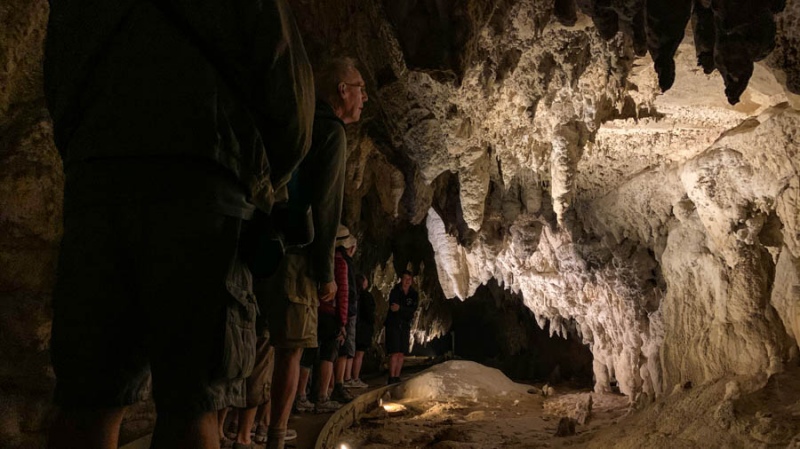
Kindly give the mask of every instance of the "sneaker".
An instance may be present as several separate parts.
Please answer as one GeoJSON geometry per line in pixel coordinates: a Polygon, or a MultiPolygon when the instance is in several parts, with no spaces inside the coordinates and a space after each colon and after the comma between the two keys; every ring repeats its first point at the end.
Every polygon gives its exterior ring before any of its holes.
{"type": "Polygon", "coordinates": [[[346,388],[353,388],[353,379],[347,379],[343,381],[343,386],[346,388]]]}
{"type": "Polygon", "coordinates": [[[306,397],[299,397],[295,400],[294,409],[299,413],[310,412],[314,411],[315,407],[313,403],[309,401],[306,397]]]}
{"type": "Polygon", "coordinates": [[[401,381],[400,377],[389,377],[388,380],[387,385],[391,385],[396,384],[401,382],[401,381]]]}
{"type": "Polygon", "coordinates": [[[257,444],[265,444],[267,440],[268,427],[260,422],[256,427],[251,430],[251,439],[257,444]]]}
{"type": "Polygon", "coordinates": [[[344,405],[334,400],[326,399],[316,403],[314,409],[315,413],[327,413],[334,412],[341,408],[344,405]]]}
{"type": "Polygon", "coordinates": [[[287,429],[284,441],[289,441],[296,440],[298,435],[296,430],[292,429],[287,429]]]}
{"type": "Polygon", "coordinates": [[[367,388],[369,385],[364,382],[360,379],[351,379],[350,381],[346,382],[345,381],[344,387],[347,388],[357,388],[355,389],[363,388],[367,388]]]}
{"type": "Polygon", "coordinates": [[[342,384],[336,384],[330,397],[333,400],[340,403],[347,403],[351,402],[354,398],[344,387],[342,384]]]}

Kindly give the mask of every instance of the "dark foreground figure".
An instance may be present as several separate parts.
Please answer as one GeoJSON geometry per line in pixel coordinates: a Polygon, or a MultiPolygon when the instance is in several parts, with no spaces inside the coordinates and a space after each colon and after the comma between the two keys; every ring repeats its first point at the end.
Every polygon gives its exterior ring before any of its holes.
{"type": "Polygon", "coordinates": [[[146,397],[150,376],[158,414],[152,448],[219,448],[216,411],[227,406],[245,407],[244,381],[254,365],[256,306],[249,269],[239,260],[240,229],[258,207],[269,214],[275,191],[284,185],[309,148],[314,102],[311,71],[294,20],[284,0],[187,2],[182,0],[103,2],[64,0],[52,1],[45,60],[46,94],[66,175],[63,239],[54,302],[52,358],[57,380],[55,400],[60,409],[51,432],[50,447],[116,448],[124,407],[146,397]]]}

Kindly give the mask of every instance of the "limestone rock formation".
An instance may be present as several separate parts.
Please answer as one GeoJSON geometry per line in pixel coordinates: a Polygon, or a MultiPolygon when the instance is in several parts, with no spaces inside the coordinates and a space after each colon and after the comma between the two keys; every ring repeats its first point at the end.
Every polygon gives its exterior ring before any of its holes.
{"type": "MultiPolygon", "coordinates": [[[[591,17],[600,34],[606,39],[613,38],[619,30],[631,37],[637,55],[643,56],[642,40],[645,35],[647,49],[652,56],[662,92],[670,89],[675,79],[675,64],[673,58],[684,36],[684,31],[691,16],[693,30],[698,38],[696,48],[698,65],[708,74],[717,68],[724,78],[726,95],[730,104],[736,104],[747,86],[753,71],[754,63],[767,57],[775,46],[776,26],[774,15],[783,11],[786,5],[785,0],[770,0],[765,2],[749,0],[576,0],[582,11],[591,17]]],[[[569,10],[569,6],[561,6],[564,10],[569,10]]]]}
{"type": "MultiPolygon", "coordinates": [[[[709,48],[708,35],[675,37],[667,52],[676,72],[671,90],[664,94],[648,58],[636,59],[637,43],[594,22],[596,28],[566,1],[550,5],[523,1],[505,2],[488,9],[480,2],[471,2],[451,30],[455,35],[431,37],[430,46],[445,40],[447,48],[406,55],[420,44],[398,30],[408,17],[353,2],[351,12],[374,20],[370,29],[349,29],[356,36],[378,34],[387,41],[358,49],[367,77],[377,90],[369,106],[370,120],[352,134],[383,137],[375,148],[403,171],[406,185],[396,219],[425,224],[443,297],[466,299],[491,278],[522,295],[526,304],[554,334],[566,333],[565,323],[573,320],[594,354],[596,390],[607,391],[613,381],[632,398],[642,391],[651,398],[670,390],[674,383],[711,381],[727,373],[753,375],[777,371],[797,351],[788,328],[794,326],[793,269],[782,248],[796,240],[787,226],[797,221],[793,197],[797,158],[795,97],[781,83],[794,65],[755,65],[749,85],[734,108],[723,94],[726,80],[717,73],[705,74],[696,70],[696,48],[709,48]],[[780,279],[776,281],[775,265],[782,256],[780,279]]],[[[789,2],[778,19],[778,42],[795,42],[793,23],[796,2],[789,2]]],[[[414,23],[442,20],[430,2],[416,8],[414,23]]],[[[349,224],[363,230],[367,242],[379,216],[349,224]]],[[[617,15],[617,29],[634,28],[637,14],[617,15]]],[[[323,14],[321,9],[308,11],[311,23],[323,14]]],[[[689,13],[675,30],[683,35],[689,13]]]]}

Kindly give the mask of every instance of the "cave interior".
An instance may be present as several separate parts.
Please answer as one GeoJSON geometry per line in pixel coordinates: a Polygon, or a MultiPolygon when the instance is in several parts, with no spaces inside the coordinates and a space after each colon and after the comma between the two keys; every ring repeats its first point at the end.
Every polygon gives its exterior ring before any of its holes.
{"type": "MultiPolygon", "coordinates": [[[[370,97],[360,122],[347,127],[348,153],[343,222],[360,241],[354,263],[370,278],[377,303],[376,330],[380,330],[389,292],[404,269],[413,271],[421,302],[412,328],[413,354],[421,358],[470,360],[497,369],[514,381],[624,398],[628,412],[574,443],[575,447],[792,447],[800,444],[800,259],[800,0],[290,0],[311,63],[334,53],[356,57],[370,97]]],[[[44,448],[55,378],[49,361],[50,309],[62,228],[63,172],[44,98],[41,68],[49,7],[45,0],[10,0],[0,8],[0,154],[0,292],[0,447],[44,448]]],[[[123,426],[122,443],[152,432],[152,403],[131,409],[123,426]]],[[[379,333],[364,368],[377,374],[383,367],[379,333]]],[[[454,442],[441,435],[419,447],[479,447],[454,442]]],[[[520,441],[497,447],[537,447],[520,441]]]]}

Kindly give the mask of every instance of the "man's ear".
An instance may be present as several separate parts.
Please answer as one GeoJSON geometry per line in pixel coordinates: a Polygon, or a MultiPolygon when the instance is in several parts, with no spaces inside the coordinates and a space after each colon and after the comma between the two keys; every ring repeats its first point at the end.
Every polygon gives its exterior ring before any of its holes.
{"type": "Polygon", "coordinates": [[[341,98],[344,98],[346,93],[346,87],[347,87],[345,82],[340,82],[338,85],[337,91],[341,98]]]}

